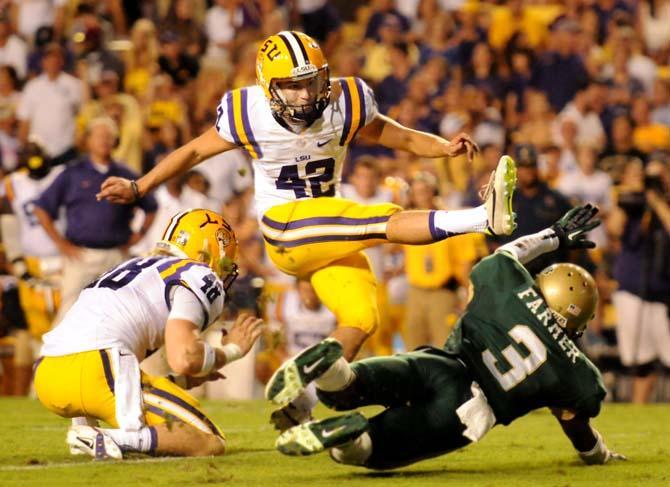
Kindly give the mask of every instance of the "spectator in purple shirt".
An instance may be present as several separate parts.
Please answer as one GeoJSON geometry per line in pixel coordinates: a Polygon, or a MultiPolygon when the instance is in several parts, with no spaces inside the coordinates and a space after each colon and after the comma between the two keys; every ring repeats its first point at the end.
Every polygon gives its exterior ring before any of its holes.
{"type": "Polygon", "coordinates": [[[372,13],[369,18],[364,35],[365,39],[373,39],[380,42],[379,33],[380,29],[389,15],[396,18],[400,26],[401,30],[405,33],[410,30],[410,21],[396,9],[395,1],[391,0],[376,0],[371,7],[372,13]]]}
{"type": "Polygon", "coordinates": [[[144,235],[151,225],[157,209],[156,200],[151,195],[138,199],[134,205],[116,205],[96,200],[97,189],[106,177],[117,176],[134,179],[138,176],[121,163],[112,160],[111,155],[118,133],[117,125],[109,118],[92,119],[87,128],[86,141],[88,152],[83,158],[65,169],[43,193],[35,203],[35,215],[67,261],[63,275],[61,307],[56,322],[64,315],[73,303],[81,289],[103,272],[127,258],[127,249],[144,235]],[[143,224],[139,233],[133,233],[130,227],[136,206],[146,212],[143,224]],[[54,223],[61,209],[64,209],[67,223],[64,236],[55,228],[54,223]]]}
{"type": "Polygon", "coordinates": [[[547,52],[541,57],[534,74],[534,85],[546,94],[554,110],[558,112],[572,99],[579,89],[583,88],[588,83],[588,74],[581,58],[576,52],[577,46],[577,35],[580,31],[580,25],[569,19],[563,19],[555,22],[552,28],[552,41],[553,49],[547,52]]]}

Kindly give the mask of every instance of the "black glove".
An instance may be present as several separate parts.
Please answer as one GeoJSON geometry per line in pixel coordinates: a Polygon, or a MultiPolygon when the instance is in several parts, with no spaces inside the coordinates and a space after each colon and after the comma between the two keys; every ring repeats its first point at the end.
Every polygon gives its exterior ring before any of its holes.
{"type": "Polygon", "coordinates": [[[585,204],[587,205],[574,207],[555,223],[551,226],[559,240],[559,248],[576,249],[594,248],[596,246],[595,242],[586,239],[586,233],[600,225],[601,221],[597,219],[592,220],[599,210],[597,207],[590,204],[585,204]]]}

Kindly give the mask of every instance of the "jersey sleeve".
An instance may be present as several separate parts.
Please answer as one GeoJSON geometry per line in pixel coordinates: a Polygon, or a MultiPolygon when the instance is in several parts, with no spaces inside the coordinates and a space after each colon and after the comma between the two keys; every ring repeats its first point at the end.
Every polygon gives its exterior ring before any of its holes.
{"type": "Polygon", "coordinates": [[[577,372],[579,374],[577,378],[579,382],[580,395],[576,400],[575,408],[577,412],[587,417],[595,417],[599,414],[602,402],[605,398],[606,392],[601,373],[598,369],[589,359],[582,355],[583,365],[577,372]]]}
{"type": "Polygon", "coordinates": [[[190,289],[184,286],[179,285],[171,287],[170,293],[170,301],[171,305],[168,320],[180,319],[185,320],[197,325],[202,330],[205,326],[206,316],[199,299],[190,289]]]}
{"type": "Polygon", "coordinates": [[[370,123],[378,114],[377,104],[372,90],[361,78],[355,77],[348,77],[337,80],[340,84],[344,98],[344,122],[343,129],[340,141],[340,145],[344,145],[348,144],[353,140],[360,129],[370,123]]]}
{"type": "Polygon", "coordinates": [[[252,88],[241,88],[229,91],[223,97],[217,109],[217,115],[215,126],[218,134],[225,140],[243,148],[248,152],[252,159],[259,159],[263,156],[252,127],[252,118],[250,114],[252,106],[251,99],[254,95],[252,88]]]}
{"type": "Polygon", "coordinates": [[[234,110],[232,102],[232,91],[228,91],[222,98],[220,103],[217,108],[217,116],[215,126],[218,134],[226,141],[239,145],[239,139],[235,131],[234,120],[234,110]]]}
{"type": "Polygon", "coordinates": [[[513,257],[504,252],[498,252],[484,259],[473,268],[471,275],[471,279],[476,294],[479,289],[490,287],[496,289],[507,290],[511,290],[523,285],[531,285],[535,282],[529,272],[513,257]]]}
{"type": "Polygon", "coordinates": [[[202,329],[206,328],[219,318],[223,310],[223,305],[225,297],[221,280],[215,275],[207,265],[195,261],[186,260],[170,266],[170,275],[165,272],[160,274],[166,285],[166,293],[173,286],[178,285],[182,286],[190,290],[197,298],[203,308],[204,316],[202,329]]]}

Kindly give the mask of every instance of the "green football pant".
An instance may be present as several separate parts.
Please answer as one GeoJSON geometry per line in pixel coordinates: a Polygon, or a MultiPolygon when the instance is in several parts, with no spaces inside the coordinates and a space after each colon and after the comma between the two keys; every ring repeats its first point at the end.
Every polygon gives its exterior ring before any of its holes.
{"type": "Polygon", "coordinates": [[[387,469],[400,467],[428,458],[435,457],[465,446],[471,442],[461,434],[466,429],[455,412],[457,408],[472,397],[470,389],[472,380],[463,364],[435,349],[425,349],[419,351],[387,357],[366,359],[351,364],[357,377],[345,390],[333,392],[318,391],[319,397],[324,404],[336,410],[349,410],[368,405],[381,405],[387,407],[385,411],[369,419],[369,433],[372,440],[372,454],[365,466],[374,469],[387,469]]]}

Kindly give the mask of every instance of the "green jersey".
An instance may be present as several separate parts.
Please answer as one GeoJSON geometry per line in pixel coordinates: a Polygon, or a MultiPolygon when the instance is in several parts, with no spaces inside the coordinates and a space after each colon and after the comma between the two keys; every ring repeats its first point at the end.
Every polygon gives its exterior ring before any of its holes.
{"type": "Polygon", "coordinates": [[[449,354],[456,354],[466,365],[485,393],[496,415],[498,424],[506,424],[536,408],[545,407],[570,409],[588,417],[596,416],[606,392],[599,371],[584,355],[567,335],[545,302],[528,271],[514,258],[502,251],[482,260],[472,271],[471,278],[474,288],[474,296],[444,347],[449,354]]]}

